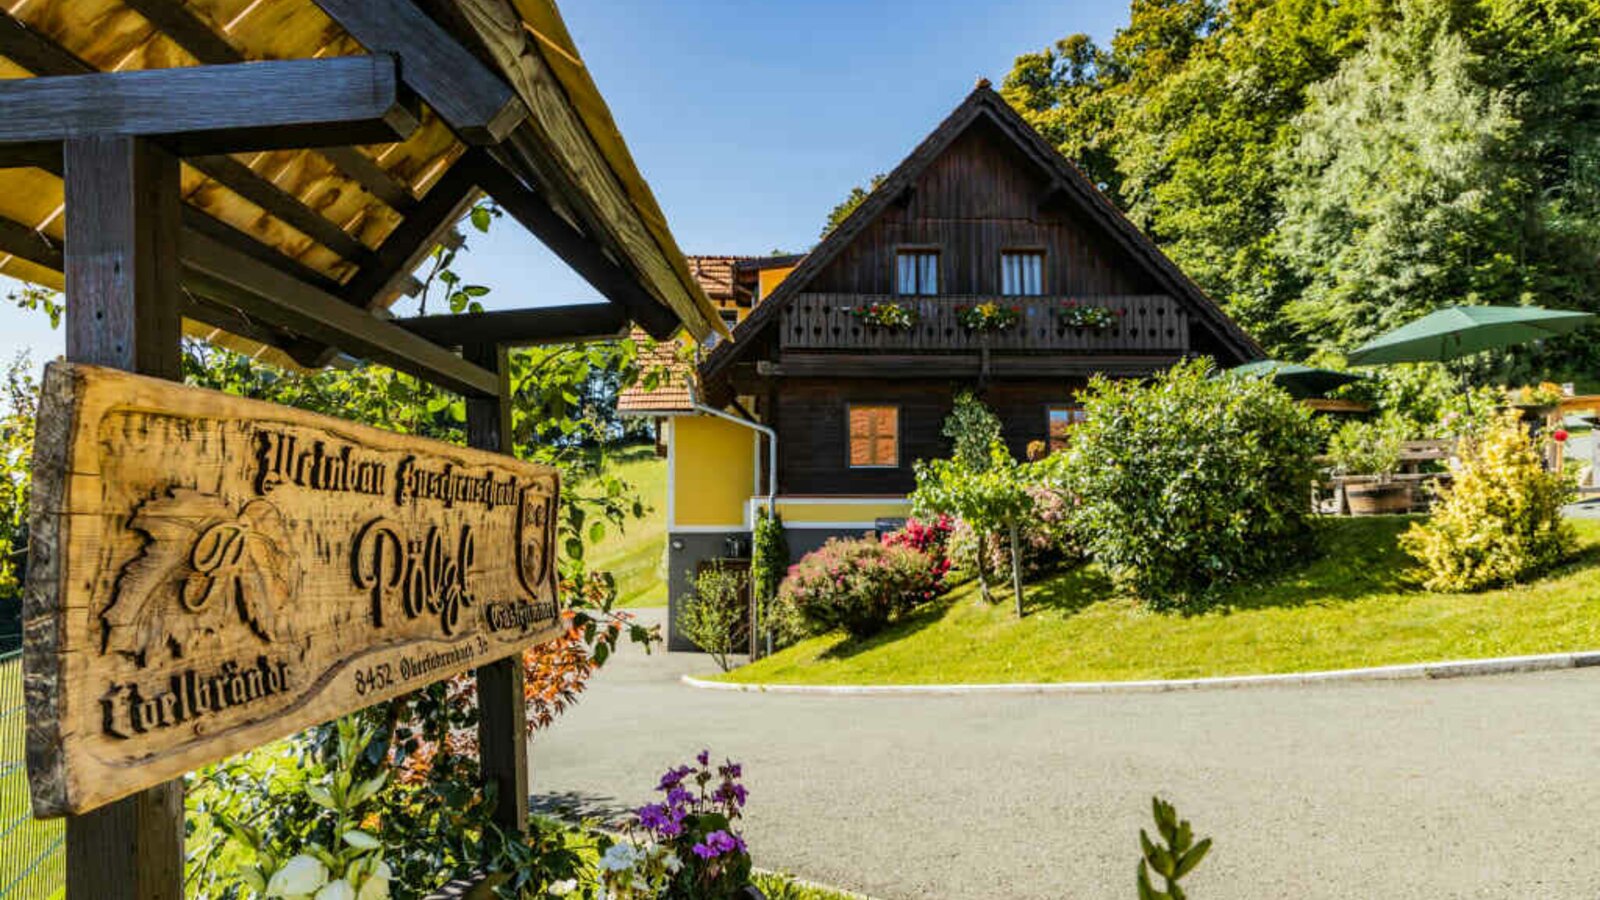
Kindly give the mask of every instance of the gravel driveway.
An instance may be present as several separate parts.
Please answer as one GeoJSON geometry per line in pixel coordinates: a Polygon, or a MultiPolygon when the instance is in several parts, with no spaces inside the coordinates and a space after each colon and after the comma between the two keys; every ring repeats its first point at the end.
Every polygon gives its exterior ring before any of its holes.
{"type": "Polygon", "coordinates": [[[1189,881],[1195,900],[1265,900],[1269,898],[1594,898],[1600,895],[1600,871],[1590,862],[1600,785],[1600,669],[1452,680],[1117,696],[822,697],[697,691],[676,683],[680,673],[712,669],[706,657],[627,649],[602,671],[579,706],[537,739],[531,752],[536,805],[608,810],[646,801],[658,772],[703,748],[743,761],[752,797],[746,827],[758,863],[886,898],[995,899],[1132,898],[1138,827],[1147,823],[1149,795],[1161,792],[1217,846],[1189,881]]]}

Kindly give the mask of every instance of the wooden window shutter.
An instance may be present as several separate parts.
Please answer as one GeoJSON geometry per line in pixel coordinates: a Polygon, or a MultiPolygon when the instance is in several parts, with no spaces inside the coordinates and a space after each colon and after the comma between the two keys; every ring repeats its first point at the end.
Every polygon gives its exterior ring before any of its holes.
{"type": "Polygon", "coordinates": [[[849,464],[854,467],[886,466],[891,467],[898,465],[898,407],[882,405],[852,405],[849,409],[849,464]]]}

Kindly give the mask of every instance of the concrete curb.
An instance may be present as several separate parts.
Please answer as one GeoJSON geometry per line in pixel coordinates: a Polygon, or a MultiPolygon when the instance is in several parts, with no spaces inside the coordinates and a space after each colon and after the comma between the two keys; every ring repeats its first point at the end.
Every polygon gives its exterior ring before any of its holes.
{"type": "Polygon", "coordinates": [[[1437,662],[1312,672],[1168,680],[997,684],[847,685],[744,684],[712,681],[684,674],[680,680],[691,688],[737,692],[830,695],[954,695],[977,694],[1118,694],[1325,684],[1330,683],[1454,678],[1557,670],[1600,665],[1600,650],[1565,653],[1437,662]]]}

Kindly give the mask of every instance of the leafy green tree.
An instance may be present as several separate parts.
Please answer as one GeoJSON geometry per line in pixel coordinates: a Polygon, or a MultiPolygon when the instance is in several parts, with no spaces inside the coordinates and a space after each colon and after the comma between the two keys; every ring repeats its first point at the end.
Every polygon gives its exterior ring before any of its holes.
{"type": "Polygon", "coordinates": [[[887,176],[882,173],[873,175],[866,186],[855,185],[845,198],[833,207],[828,216],[820,236],[825,238],[857,209],[883,182],[887,176]]]}
{"type": "Polygon", "coordinates": [[[1300,140],[1279,157],[1284,213],[1276,243],[1282,259],[1304,286],[1300,297],[1284,306],[1285,316],[1311,340],[1348,348],[1442,306],[1465,302],[1516,301],[1532,286],[1524,279],[1521,211],[1528,188],[1506,153],[1516,128],[1504,94],[1479,85],[1472,73],[1478,61],[1438,8],[1408,4],[1403,19],[1374,33],[1367,47],[1344,64],[1336,75],[1312,88],[1307,110],[1296,120],[1300,140]]]}
{"type": "MultiPolygon", "coordinates": [[[[951,458],[919,461],[915,464],[916,488],[911,497],[914,515],[926,519],[949,515],[965,521],[983,541],[993,535],[1006,535],[1009,539],[1013,589],[1017,616],[1023,615],[1020,533],[1022,520],[1032,512],[1032,499],[1028,492],[1029,468],[1016,462],[999,438],[989,442],[987,457],[983,465],[977,467],[969,457],[959,453],[951,458]]],[[[993,601],[983,558],[986,554],[980,551],[978,569],[981,596],[986,603],[993,601]]]]}
{"type": "Polygon", "coordinates": [[[1002,424],[997,415],[971,392],[963,391],[955,396],[951,412],[942,424],[941,434],[951,442],[952,456],[968,469],[981,470],[991,466],[991,445],[1001,440],[1002,424]]]}
{"type": "Polygon", "coordinates": [[[27,515],[38,392],[38,385],[32,374],[31,362],[25,353],[17,356],[6,369],[0,389],[0,555],[0,622],[0,649],[13,649],[20,641],[20,603],[27,549],[27,515]]]}

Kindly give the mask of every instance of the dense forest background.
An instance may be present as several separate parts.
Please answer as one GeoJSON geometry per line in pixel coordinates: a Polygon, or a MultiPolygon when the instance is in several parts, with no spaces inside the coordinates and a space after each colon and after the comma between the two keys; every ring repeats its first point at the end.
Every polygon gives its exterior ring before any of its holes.
{"type": "MultiPolygon", "coordinates": [[[[1017,59],[1001,92],[1274,355],[1295,359],[1353,346],[1436,308],[1456,304],[1517,304],[1600,309],[1600,0],[1133,0],[1129,23],[1104,47],[1079,34],[1017,59]]],[[[1600,345],[1579,335],[1478,362],[1480,378],[1499,380],[1551,376],[1591,380],[1600,373],[1600,345]]]]}

